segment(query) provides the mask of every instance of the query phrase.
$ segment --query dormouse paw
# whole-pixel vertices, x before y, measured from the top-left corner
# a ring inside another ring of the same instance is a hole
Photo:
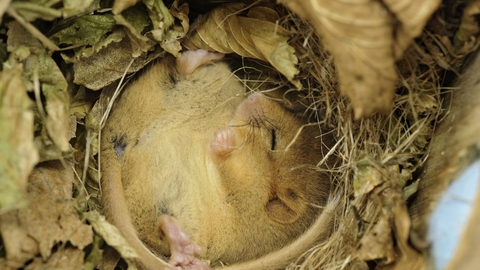
[[[195,254],[200,254],[202,250],[200,246],[194,244],[178,222],[173,217],[166,215],[160,216],[159,227],[163,232],[170,246],[171,256],[168,263],[172,266],[168,270],[192,269],[193,270],[205,270],[210,269],[207,263],[200,260],[195,257]]]
[[[219,157],[223,157],[229,154],[236,148],[235,145],[235,131],[230,127],[221,127],[216,130],[214,134],[214,138],[210,145],[210,149],[212,153]]]

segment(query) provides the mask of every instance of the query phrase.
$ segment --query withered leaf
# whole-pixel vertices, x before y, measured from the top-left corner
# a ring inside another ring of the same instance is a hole
[[[57,26],[51,36],[58,44],[81,46],[73,49],[74,54],[62,53],[63,59],[68,63],[73,63],[74,77],[74,83],[83,85],[94,90],[98,90],[118,79],[124,74],[134,57],[134,61],[128,73],[137,71],[150,61],[160,55],[159,47],[154,46],[158,43],[166,51],[174,55],[178,55],[181,48],[179,41],[188,30],[188,5],[178,6],[178,1],[172,3],[172,13],[165,6],[162,1],[149,1],[145,0],[143,5],[134,1],[115,1],[126,5],[119,9],[115,16],[107,13],[100,15],[84,15]],[[180,21],[180,25],[175,24],[175,17]]]
[[[9,23],[9,29],[7,33],[9,48],[14,48],[7,62],[6,66],[13,66],[19,63],[24,63],[23,81],[27,90],[34,93],[37,101],[35,108],[36,116],[35,120],[39,125],[35,132],[41,132],[41,136],[36,136],[35,141],[42,161],[61,157],[62,153],[68,154],[71,148],[68,139],[68,124],[69,120],[68,111],[69,98],[67,92],[67,83],[62,73],[55,62],[43,47],[40,42],[36,39],[22,26],[16,21]],[[46,99],[42,100],[42,96]]]
[[[385,190],[383,194],[383,198],[384,212],[390,216],[390,221],[396,241],[397,247],[397,258],[394,263],[388,264],[378,268],[382,270],[393,269],[393,270],[412,269],[417,269],[422,270],[426,268],[425,257],[413,248],[410,245],[409,236],[410,238],[411,221],[407,207],[400,188],[395,181],[390,181],[391,187]],[[389,173],[393,174],[392,169]]]
[[[115,26],[115,20],[112,14],[105,14],[101,15],[88,15],[82,16],[72,19],[61,25],[57,26],[57,28],[61,28],[49,37],[59,45],[63,44],[68,45],[88,45],[92,46],[97,43],[106,38],[108,32],[112,32]]]
[[[356,198],[369,193],[377,186],[381,184],[385,181],[382,176],[382,172],[378,168],[373,165],[373,161],[367,157],[363,157],[359,162],[356,168],[353,184],[354,192]]]
[[[28,176],[38,160],[38,154],[33,142],[33,112],[29,109],[31,103],[22,80],[22,66],[16,66],[15,68],[5,70],[0,73],[0,131],[0,168],[0,204],[0,213],[10,209],[24,207],[26,202],[24,197]]]
[[[126,240],[120,233],[118,229],[114,226],[106,221],[105,217],[100,215],[97,211],[91,211],[85,214],[86,219],[91,223],[94,229],[106,242],[110,246],[116,249],[121,256],[126,260],[129,265],[129,269],[136,269],[134,261],[138,256],[135,250],[130,246]]]
[[[245,5],[241,3],[231,3],[217,8],[202,17],[185,42],[185,46],[191,49],[198,48],[225,53],[236,53],[244,57],[249,57],[268,62],[289,80],[300,88],[299,82],[294,80],[295,75],[299,72],[295,66],[299,60],[295,57],[295,49],[288,44],[289,32],[277,23],[279,16],[274,9],[264,6],[253,7],[249,9],[247,14],[241,13],[245,10]]]
[[[98,90],[115,81],[121,77],[132,60],[131,50],[125,49],[130,47],[130,41],[124,39],[119,42],[112,43],[106,48],[102,48],[100,51],[93,55],[75,63],[73,67],[74,71],[74,83],[84,85],[88,88],[94,90]],[[149,54],[144,54],[134,59],[133,63],[128,71],[133,72],[137,71],[150,61],[159,56],[161,52],[156,51]]]
[[[7,9],[11,2],[11,0],[5,0],[0,2],[0,23],[2,20],[3,14],[5,13]]]
[[[382,260],[382,262],[387,264],[393,262],[395,259],[395,252],[393,242],[392,234],[392,230],[390,226],[388,217],[385,215],[380,215],[380,216],[377,222],[373,227],[361,240],[359,244],[360,246],[357,251],[357,255],[360,260],[368,261],[375,260]]]
[[[113,14],[119,14],[123,11],[139,2],[139,0],[115,0],[113,5],[112,10]]]
[[[356,119],[377,112],[389,112],[392,106],[397,80],[395,61],[402,56],[403,52],[411,42],[421,31],[427,20],[439,4],[438,0],[420,2],[411,0],[399,1],[364,1],[356,2],[353,6],[351,2],[324,0],[282,0],[281,2],[304,19],[310,21],[324,41],[327,48],[333,56],[338,73],[341,93],[349,97],[352,103]],[[400,23],[394,23],[398,18]]]
[[[280,18],[280,17],[276,11],[269,7],[263,6],[258,6],[251,8],[248,12],[248,17],[267,21],[274,23],[276,23]]]
[[[36,256],[30,264],[24,268],[25,270],[48,269],[60,269],[79,270],[83,269],[83,258],[85,255],[83,251],[78,249],[67,246],[67,247],[60,248],[57,252],[53,253],[46,261],[41,258],[37,257]]]
[[[83,249],[91,243],[93,235],[92,228],[81,221],[78,216],[72,198],[72,186],[74,178],[74,174],[69,163],[65,168],[60,161],[44,162],[34,169],[29,179],[28,192],[29,207],[23,209],[10,212],[0,216],[0,229],[5,245],[6,256],[9,261],[21,264],[28,260],[41,256],[39,263],[49,260],[58,252],[64,254],[65,249],[53,249],[57,244],[69,242],[71,247],[82,254],[75,253],[80,259],[75,265],[81,265],[83,261]],[[13,230],[17,234],[10,234]],[[21,243],[20,245],[13,243]]]
[[[468,53],[477,48],[478,40],[477,36],[480,30],[476,19],[480,13],[480,1],[476,0],[477,1],[469,1],[463,12],[461,20],[461,25],[458,30],[455,36],[454,43],[454,50],[455,54],[464,54]]]
[[[152,22],[153,30],[150,32],[155,40],[160,43],[160,46],[166,51],[175,56],[179,56],[179,53],[182,48],[180,44],[180,39],[184,37],[189,30],[188,15],[188,5],[184,3],[179,9],[178,4],[179,0],[175,0],[172,6],[172,12],[166,7],[163,1],[143,0],[143,2],[148,9],[149,17]],[[175,25],[175,18],[181,21],[181,25]]]
[[[46,115],[41,116],[45,122],[45,126],[49,137],[60,151],[65,152],[70,151],[70,145],[68,139],[68,128],[69,118],[68,111],[69,97],[67,93],[67,83],[63,75],[53,59],[43,51],[38,51],[37,54],[33,54],[28,57],[25,62],[25,71],[24,75],[27,76],[27,80],[34,82],[37,80],[43,94],[46,99],[45,109]],[[33,85],[30,91],[37,91]]]
[[[94,0],[62,0],[63,4],[63,9],[62,9],[64,18],[65,17],[69,17],[80,13],[83,12],[88,9],[95,9],[95,5]],[[99,2],[99,0],[96,1]]]
[[[131,41],[132,56],[137,57],[146,52],[154,46],[153,41],[146,37],[141,34],[149,24],[147,16],[139,6],[135,6],[126,10],[120,14],[115,14],[114,18],[117,24],[125,26],[127,35],[128,35]]]

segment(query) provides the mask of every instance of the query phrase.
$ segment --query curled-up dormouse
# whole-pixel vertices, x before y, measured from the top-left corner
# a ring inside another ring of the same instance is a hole
[[[243,84],[234,76],[220,54],[198,50],[184,52],[180,58],[167,57],[153,64],[126,88],[114,105],[101,137],[103,203],[105,215],[120,231],[139,254],[139,265],[147,269],[208,269],[207,261],[226,264],[235,269],[275,269],[289,263],[292,257],[305,250],[300,248],[306,241],[309,245],[328,235],[335,205],[338,199],[327,204],[330,190],[330,177],[316,166],[332,144],[327,135],[321,133],[318,125],[309,124],[309,120],[276,99],[258,92],[246,96]],[[168,263],[160,258],[170,258]]]

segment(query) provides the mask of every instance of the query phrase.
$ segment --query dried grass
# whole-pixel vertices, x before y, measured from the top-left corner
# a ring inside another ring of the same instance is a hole
[[[335,232],[328,241],[313,247],[287,269],[368,269],[367,264],[355,258],[360,238],[371,229],[377,220],[382,207],[369,193],[354,199],[353,181],[359,162],[367,157],[372,167],[380,168],[398,163],[399,169],[410,175],[421,166],[426,158],[427,143],[431,137],[435,126],[441,114],[441,88],[442,78],[439,73],[442,69],[433,61],[431,56],[424,52],[419,45],[414,45],[406,52],[404,60],[398,63],[399,82],[392,112],[388,115],[375,115],[369,118],[355,120],[349,100],[339,94],[337,75],[332,58],[326,51],[314,30],[308,23],[283,9],[284,15],[280,25],[290,30],[293,36],[290,43],[296,50],[299,59],[300,81],[314,103],[309,109],[317,112],[324,111],[323,123],[330,129],[336,139],[336,143],[329,153],[333,153],[338,158],[335,166],[329,169],[335,186],[345,194],[343,204],[335,223]],[[276,84],[288,84],[282,81]]]
[[[311,248],[286,269],[368,269],[366,262],[357,258],[357,251],[360,239],[372,229],[379,217],[382,207],[377,197],[367,193],[354,197],[354,179],[360,163],[368,162],[369,166],[379,170],[390,165],[398,165],[402,175],[410,179],[409,183],[413,182],[412,174],[421,166],[427,157],[426,153],[428,142],[432,135],[436,124],[446,112],[441,110],[442,93],[449,93],[441,87],[444,74],[440,74],[443,70],[429,53],[425,52],[421,44],[423,39],[432,34],[426,31],[420,39],[405,54],[404,59],[398,63],[399,82],[393,109],[389,115],[376,115],[355,121],[353,110],[348,99],[340,94],[338,80],[332,56],[327,52],[315,31],[309,24],[284,8],[277,7],[279,14],[283,14],[280,25],[291,32],[292,37],[289,43],[294,47],[298,57],[300,73],[297,77],[303,86],[307,98],[312,101],[307,111],[321,115],[322,128],[327,127],[328,131],[333,134],[336,142],[324,159],[317,162],[322,165],[329,155],[334,155],[337,159],[335,166],[328,169],[331,174],[331,180],[336,188],[331,193],[342,192],[344,200],[335,222],[335,230],[329,240]],[[278,78],[274,79],[263,76],[244,78],[242,72],[249,69],[254,70],[253,74],[259,74],[263,64],[257,62],[255,66],[244,65],[233,73],[245,82],[248,91],[252,91],[260,85],[268,84],[271,90],[289,86],[291,91],[297,91],[287,80]]]

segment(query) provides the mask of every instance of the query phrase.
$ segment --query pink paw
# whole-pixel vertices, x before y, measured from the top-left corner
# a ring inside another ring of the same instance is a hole
[[[164,233],[170,246],[171,256],[168,263],[173,267],[166,268],[169,270],[191,269],[196,270],[205,270],[210,269],[207,263],[197,259],[194,255],[201,253],[201,247],[192,243],[188,235],[184,231],[179,224],[173,217],[166,215],[161,215],[159,221],[159,226]]]
[[[212,52],[207,51],[202,49],[196,50],[190,50],[182,52],[182,54],[177,60],[177,69],[181,74],[186,75],[192,74],[196,69],[204,64],[211,62],[217,61],[223,58],[224,54]]]
[[[214,138],[210,145],[210,148],[212,152],[218,156],[224,156],[232,152],[235,148],[235,131],[230,127],[221,127],[216,130],[214,134]]]

